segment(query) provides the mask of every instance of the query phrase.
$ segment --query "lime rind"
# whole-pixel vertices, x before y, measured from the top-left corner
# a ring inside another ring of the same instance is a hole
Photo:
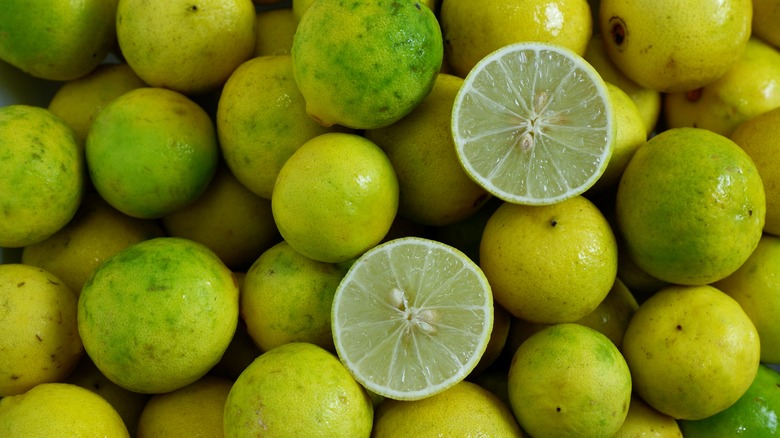
[[[614,149],[615,123],[608,91],[604,82],[595,69],[576,53],[563,47],[542,43],[516,43],[501,48],[481,60],[466,77],[453,107],[452,130],[458,156],[465,171],[479,184],[496,197],[508,202],[530,205],[549,205],[580,195],[593,185],[604,172]]]
[[[492,330],[493,318],[493,302],[490,287],[481,269],[460,251],[442,243],[422,238],[408,237],[389,241],[370,250],[358,259],[343,279],[335,294],[332,312],[332,327],[337,354],[356,380],[369,390],[382,396],[402,400],[420,399],[439,393],[463,380],[475,367],[484,352]]]

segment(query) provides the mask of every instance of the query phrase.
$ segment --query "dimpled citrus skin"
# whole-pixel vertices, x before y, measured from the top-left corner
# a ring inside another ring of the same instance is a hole
[[[735,271],[758,245],[765,219],[766,204],[763,184],[754,163],[742,149],[727,138],[707,130],[696,128],[677,128],[665,131],[651,139],[637,150],[625,170],[618,187],[616,202],[617,223],[628,253],[637,266],[656,278],[678,284],[706,284],[721,279]]]
[[[652,407],[677,419],[697,420],[716,414],[734,403],[748,388],[756,375],[760,356],[760,345],[756,328],[737,302],[721,291],[709,285],[695,286],[672,285],[662,289],[642,303],[635,313],[625,332],[622,352],[631,370],[635,392]]]
[[[44,108],[24,105],[11,105],[0,108],[0,199],[0,247],[21,247],[45,240],[67,224],[75,214],[82,199],[85,180],[85,165],[74,131],[60,118]]]
[[[335,355],[313,344],[297,342],[283,345],[263,353],[248,366],[235,381],[226,401],[224,415],[224,431],[227,438],[267,436],[292,437],[368,437],[371,433],[373,417],[373,406],[367,393],[353,378]]]
[[[306,142],[289,158],[280,171],[274,187],[271,201],[272,211],[280,234],[292,247],[304,255],[319,261],[335,263],[342,262],[356,257],[380,242],[388,232],[397,213],[399,193],[397,177],[388,158],[377,145],[363,137],[354,134],[328,133],[316,137]]]
[[[678,92],[692,90],[708,83],[719,77],[739,58],[751,33],[752,5],[751,0],[708,0],[693,2],[686,0],[601,0],[599,14],[599,31],[603,35],[609,57],[628,77],[643,86],[663,92]]]
[[[443,43],[437,19],[429,8],[414,0],[383,0],[375,2],[326,1],[313,3],[301,18],[293,42],[292,53],[295,80],[306,101],[307,112],[326,127],[335,124],[358,129],[368,129],[389,125],[407,114],[422,101],[432,87],[443,60]]]
[[[80,437],[94,436],[114,438],[131,438],[118,412],[104,399],[91,391],[76,385],[64,383],[46,383],[37,386],[24,394],[0,399],[0,436],[9,437],[61,437],[65,436]]]
[[[182,238],[161,237],[142,242],[125,249],[103,263],[85,285],[79,298],[78,313],[79,332],[87,352],[104,375],[122,387],[138,392],[157,393],[175,390],[197,380],[218,362],[231,340],[238,322],[238,287],[231,271],[205,246]]]
[[[116,41],[115,30],[116,0],[89,0],[74,2],[54,2],[46,0],[5,0],[0,12],[0,58],[36,77],[61,81],[76,79],[89,73],[103,60]]]

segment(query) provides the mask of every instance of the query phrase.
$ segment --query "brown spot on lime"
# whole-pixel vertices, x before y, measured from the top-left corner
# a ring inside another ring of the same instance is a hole
[[[555,218],[551,218],[553,219],[550,219],[550,226],[552,227],[556,227],[558,223],[556,219]]]
[[[561,407],[556,407],[556,412],[561,412],[562,408],[561,410]]]
[[[187,9],[191,12],[197,12],[198,10],[198,6],[196,5],[192,5]]]
[[[694,102],[698,101],[701,97],[703,90],[702,88],[698,88],[696,89],[687,91],[685,94],[685,98],[690,102]]]
[[[39,342],[43,342],[42,337],[41,339],[40,335],[36,334],[35,336],[36,338]]]
[[[627,31],[624,20],[620,17],[614,16],[609,20],[610,26],[610,35],[615,46],[620,49],[624,44],[627,38]]]
[[[21,376],[13,374],[9,377],[13,380],[18,380]]]
[[[22,287],[24,286],[26,282],[21,282],[17,284],[17,287]]]
[[[682,326],[678,324],[676,327],[677,332],[678,331],[682,331]]]

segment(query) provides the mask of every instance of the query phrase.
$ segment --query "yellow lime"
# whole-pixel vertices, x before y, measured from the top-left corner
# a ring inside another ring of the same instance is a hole
[[[765,189],[766,203],[766,215],[764,227],[764,232],[780,236],[780,170],[780,147],[777,141],[780,135],[780,107],[752,118],[742,123],[735,129],[730,138],[742,148],[750,157],[757,168]]]
[[[399,213],[416,222],[427,225],[448,225],[465,219],[473,214],[489,199],[490,195],[463,171],[455,151],[450,127],[453,102],[464,81],[460,77],[440,73],[431,92],[422,103],[403,119],[386,127],[366,131],[365,136],[381,147],[388,156],[398,176],[400,193],[399,202]]]
[[[643,0],[630,2],[622,0],[601,0],[599,14],[599,32],[603,35],[608,56],[626,76],[642,86],[663,92],[682,92],[698,88],[717,79],[740,57],[751,34],[752,0],[704,0],[696,3],[684,0]]]
[[[54,95],[48,105],[48,109],[59,116],[74,129],[79,140],[83,144],[86,140],[89,129],[97,114],[109,103],[114,99],[129,91],[146,85],[126,63],[102,64],[87,75],[64,83]]]
[[[659,412],[651,407],[639,397],[632,395],[627,416],[622,426],[612,438],[683,438],[679,425],[675,419],[665,414]]]
[[[216,171],[219,158],[217,137],[209,115],[196,103],[181,93],[161,88],[146,87],[130,91],[115,99],[98,114],[88,134],[86,145],[86,160],[92,182],[102,197],[115,208],[130,216],[145,218],[160,218],[188,205],[204,192]]]
[[[278,172],[289,157],[307,140],[333,130],[319,125],[306,114],[304,101],[292,77],[292,60],[290,55],[258,57],[244,63],[233,72],[222,90],[218,104],[216,122],[221,151],[225,162],[237,179],[250,190],[259,196],[270,199]]]
[[[0,16],[0,58],[33,76],[52,80],[63,81],[75,79],[88,74],[101,63],[116,42],[115,21],[117,6],[117,0],[88,0],[77,2],[53,2],[45,0],[9,0],[4,2]]]
[[[273,215],[282,237],[295,249],[307,257],[324,262],[342,262],[358,256],[381,241],[389,230],[397,211],[399,193],[397,177],[390,161],[377,145],[361,136],[343,133],[328,133],[316,137],[301,145],[284,164],[279,172],[271,198]]]
[[[780,267],[780,237],[764,234],[761,238],[756,248],[747,260],[733,273],[727,277],[712,284],[736,300],[754,324],[759,335],[761,350],[761,361],[768,363],[780,364],[780,322],[777,317],[780,311],[780,278],[778,274]]]
[[[79,386],[96,393],[110,403],[120,416],[132,437],[136,437],[138,420],[149,398],[149,395],[130,391],[117,385],[102,374],[92,361],[88,355],[84,355],[75,369],[67,377],[63,382]]]
[[[760,365],[755,378],[746,392],[732,405],[723,411],[701,420],[683,420],[679,422],[680,428],[686,438],[708,438],[717,437],[748,436],[758,438],[767,438],[777,436],[780,429],[778,422],[780,415],[780,373],[765,365]]]
[[[70,289],[78,295],[87,280],[101,263],[121,250],[133,244],[155,237],[161,237],[166,233],[157,221],[135,218],[122,213],[112,207],[96,193],[92,192],[85,196],[74,218],[55,234],[43,241],[23,247],[21,262],[40,267],[60,278]]]
[[[440,393],[420,400],[398,400],[388,399],[379,404],[376,411],[374,427],[372,433],[372,438],[401,438],[406,437],[427,438],[464,436],[473,437],[503,437],[508,438],[525,436],[520,429],[509,407],[496,396],[473,382],[463,381]]]
[[[644,144],[647,138],[644,122],[635,102],[620,88],[610,83],[606,83],[612,101],[613,109],[615,114],[616,134],[614,142],[614,150],[604,172],[587,193],[591,195],[608,193],[616,189],[623,172],[631,158],[638,148]]]
[[[696,420],[711,416],[727,408],[743,395],[755,377],[759,363],[760,347],[756,328],[737,302],[721,291],[709,285],[695,286],[672,285],[661,289],[640,305],[629,324],[624,336],[622,352],[632,372],[635,392],[653,408],[674,418]]]
[[[166,393],[153,395],[146,404],[139,418],[137,438],[164,438],[223,437],[223,413],[225,404],[233,382],[227,379],[208,375],[182,388]]]
[[[506,345],[507,340],[512,319],[512,315],[505,309],[494,302],[493,313],[494,317],[494,321],[489,341],[478,363],[469,376],[475,376],[483,372],[497,362],[503,351]]]
[[[233,384],[224,408],[224,431],[227,438],[267,436],[292,437],[345,437],[366,438],[370,437],[373,420],[373,408],[371,400],[364,389],[353,379],[345,368],[333,354],[313,344],[296,342],[283,345],[264,353],[249,365]]]
[[[572,322],[592,312],[607,295],[615,282],[617,266],[617,243],[608,222],[595,205],[582,196],[548,206],[524,206],[506,203],[499,207],[486,224],[480,248],[480,265],[491,284],[495,300],[515,316],[532,322],[549,323]]]
[[[31,389],[25,393],[0,399],[0,437],[81,437],[96,436],[110,438],[130,438],[128,431],[116,410],[103,398],[91,391],[76,385],[63,383],[43,383]]]
[[[170,236],[183,237],[203,244],[213,251],[232,270],[245,270],[259,257],[262,252],[280,240],[272,213],[270,200],[258,196],[240,183],[225,166],[220,166],[205,192],[192,203],[181,209],[163,217],[161,222]]]
[[[731,274],[743,263],[755,248],[761,236],[765,218],[765,197],[764,188],[756,166],[747,154],[731,140],[711,131],[699,128],[678,128],[667,130],[652,138],[637,150],[624,172],[618,188],[615,207],[618,226],[630,258],[643,270],[659,279],[678,284],[707,284]]]
[[[589,6],[586,1],[578,0],[486,0],[454,1],[442,2],[440,17],[444,36],[446,57],[456,74],[464,78],[480,60],[492,52],[506,45],[521,42],[536,42],[551,43],[566,47],[583,56],[592,33],[593,25]]]
[[[294,16],[292,8],[288,7],[258,11],[256,18],[256,41],[254,51],[254,57],[280,55],[287,55],[291,52],[294,36],[298,22]]]
[[[333,337],[331,331],[331,307],[336,288],[346,272],[345,268],[340,265],[316,261],[301,254],[284,241],[264,251],[247,272],[240,298],[242,319],[246,322],[249,333],[261,350],[266,351],[280,345],[292,342],[308,342],[334,352]]]
[[[686,92],[665,94],[663,115],[668,128],[689,126],[707,129],[728,137],[739,124],[751,118],[780,106],[780,51],[757,38],[750,38],[742,54],[722,76],[700,88]]]
[[[199,94],[215,90],[222,86],[236,67],[253,56],[256,37],[256,14],[253,2],[245,0],[203,0],[196,3],[162,2],[148,3],[144,0],[119,0],[117,8],[116,31],[119,47],[126,61],[145,82],[154,87],[167,88],[187,94]]]
[[[606,168],[614,148],[616,125],[609,90],[594,68],[576,53],[561,46],[533,42],[508,45],[483,58],[469,73],[455,101],[452,118],[452,130],[458,156],[467,173],[490,193],[508,202],[527,204],[553,204],[583,193],[596,182]]]
[[[332,307],[332,328],[336,350],[340,358],[358,382],[371,391],[387,398],[407,400],[420,399],[440,393],[462,381],[476,366],[487,346],[493,326],[493,302],[490,285],[479,267],[460,251],[436,241],[413,237],[390,240],[366,252],[353,264],[337,289]]]
[[[196,381],[218,362],[231,340],[236,328],[238,317],[238,289],[231,271],[206,246],[181,238],[161,237],[136,244],[121,251],[103,263],[84,286],[78,302],[78,327],[86,351],[103,374],[118,385],[136,392],[157,393],[172,391]]]
[[[602,35],[596,31],[593,35],[583,56],[597,71],[605,82],[614,84],[630,96],[636,105],[642,117],[646,132],[649,136],[655,130],[660,116],[662,102],[661,93],[656,90],[641,86],[624,75],[611,60],[607,54]],[[594,12],[598,14],[598,8]]]
[[[21,247],[45,240],[66,225],[76,213],[82,198],[86,178],[84,160],[74,131],[59,117],[47,109],[25,105],[9,105],[0,108],[0,198],[3,213],[0,219],[0,247]]]
[[[430,91],[442,64],[443,52],[441,30],[433,11],[414,0],[380,0],[373,2],[339,2],[331,1],[313,2],[299,21],[294,38],[292,51],[294,78],[305,100],[308,114],[325,126],[337,124],[356,129],[366,129],[386,126],[402,118],[418,105]]]
[[[634,313],[638,307],[638,303],[631,292],[620,279],[616,279],[610,291],[602,302],[590,313],[581,318],[575,322],[594,329],[608,337],[618,348],[622,348],[624,333]]]
[[[76,313],[77,297],[60,279],[43,269],[23,264],[0,264],[0,332],[4,333],[0,341],[0,397],[20,394],[41,383],[61,381],[76,367],[84,351],[78,331]]]
[[[780,1],[776,0],[753,0],[753,11],[752,30],[753,34],[771,44],[775,47],[780,48],[780,27],[776,24],[780,22]]]
[[[604,335],[590,328],[577,324],[565,323],[550,326],[532,335],[518,347],[510,366],[508,381],[508,391],[511,407],[522,429],[535,438],[554,437],[609,437],[617,432],[627,416],[632,390],[631,372],[617,347]]]

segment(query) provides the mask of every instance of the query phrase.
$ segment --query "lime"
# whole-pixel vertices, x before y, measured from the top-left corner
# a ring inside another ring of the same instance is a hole
[[[84,286],[78,302],[78,328],[86,351],[103,374],[118,385],[136,392],[155,393],[172,391],[196,381],[217,363],[232,339],[238,320],[238,289],[232,272],[205,246],[186,239],[171,237],[160,237],[138,243],[121,251],[101,264]]]
[[[378,405],[375,415],[375,422],[372,434],[373,438],[413,437],[420,438],[433,438],[446,436],[491,437],[518,438],[524,436],[519,427],[510,408],[495,395],[476,384],[468,381],[463,381],[440,393],[420,400],[399,400],[387,399]]]
[[[451,0],[442,2],[440,17],[445,43],[445,57],[457,75],[465,77],[480,60],[495,50],[507,45],[520,42],[540,42],[551,43],[566,47],[580,55],[584,54],[593,29],[593,23],[590,9],[586,1],[578,0],[483,0],[455,1]]]
[[[442,36],[438,21],[432,11],[415,0],[380,0],[371,2],[359,1],[329,1],[313,2],[301,17],[294,36],[292,51],[294,78],[305,100],[307,113],[326,127],[335,124],[357,129],[366,129],[386,126],[402,118],[418,105],[429,93],[442,64],[443,52]]]
[[[780,237],[769,234],[763,234],[756,248],[745,262],[733,274],[712,284],[727,294],[737,301],[756,327],[759,336],[761,349],[761,361],[768,363],[780,364],[780,322],[777,317],[780,311],[780,279],[777,274],[780,270]]]
[[[607,337],[593,329],[575,323],[554,324],[530,336],[516,351],[509,369],[508,392],[511,407],[522,429],[535,438],[554,437],[611,437],[623,424],[628,412],[632,388],[631,374],[625,360],[618,349]]]
[[[281,236],[295,249],[302,254],[315,260],[332,263],[343,262],[358,256],[381,241],[389,231],[397,212],[399,195],[397,176],[387,156],[376,144],[359,135],[342,133],[327,133],[315,137],[301,145],[283,165],[275,182],[271,199],[272,213]]]
[[[0,13],[0,58],[35,77],[60,81],[72,80],[87,75],[102,62],[116,42],[115,21],[117,6],[117,0],[88,0],[77,2],[52,2],[48,0],[6,0]]]
[[[207,375],[186,386],[170,392],[152,395],[146,404],[138,420],[138,432],[137,437],[142,438],[207,437],[223,437],[223,414],[225,403],[232,386],[233,381],[223,378]]]
[[[266,351],[283,344],[291,342],[308,342],[329,350],[334,350],[331,328],[331,307],[336,288],[346,272],[345,268],[341,265],[313,260],[299,253],[286,242],[282,241],[263,252],[247,271],[244,283],[240,293],[241,315],[247,326],[248,332],[260,349]]]
[[[455,100],[452,117],[452,130],[458,156],[467,173],[490,193],[508,202],[526,204],[553,204],[584,193],[605,171],[613,151],[616,128],[609,91],[595,69],[573,51],[559,46],[533,42],[512,44],[497,50],[481,60],[469,73]]]
[[[737,436],[748,436],[752,438],[761,438],[776,437],[780,432],[778,421],[780,417],[780,373],[765,365],[760,365],[755,378],[749,388],[736,402],[726,409],[714,415],[701,420],[683,420],[679,422],[680,428],[686,438],[723,438]]]
[[[0,330],[4,335],[0,340],[0,397],[21,394],[42,383],[59,381],[65,378],[77,365],[84,352],[83,346],[78,331],[76,313],[78,297],[60,279],[45,270],[33,266],[9,263],[0,265]]]
[[[183,94],[162,88],[143,87],[132,90],[115,99],[97,115],[88,134],[86,144],[86,160],[91,179],[98,192],[110,204],[127,215],[143,218],[159,218],[186,206],[203,193],[216,171],[219,158],[219,149],[213,123],[205,110]]]
[[[480,246],[480,265],[491,285],[495,300],[515,316],[532,322],[547,323],[572,322],[592,312],[607,296],[615,281],[617,270],[617,243],[607,220],[594,204],[581,196],[552,205],[530,206],[505,203],[496,210],[485,225]]]
[[[324,438],[341,437],[368,438],[371,433],[373,418],[373,405],[368,395],[333,354],[315,345],[301,342],[295,342],[282,345],[264,353],[252,362],[236,379],[226,401],[224,411],[224,434],[228,438],[267,436]]]
[[[286,8],[281,8],[258,11],[256,18],[256,40],[254,52],[254,57],[264,56],[285,55],[290,54],[292,47],[294,35],[298,21],[295,17],[292,8],[288,7]]]
[[[608,56],[625,75],[642,86],[663,92],[682,92],[698,88],[718,78],[739,58],[751,34],[752,0],[705,0],[694,2],[683,0],[600,0],[598,31],[603,35]]]
[[[771,44],[775,47],[780,48],[780,27],[776,25],[780,20],[780,2],[777,0],[753,0],[753,13],[752,30],[753,34]]]
[[[623,338],[623,354],[631,370],[635,392],[653,408],[677,419],[699,420],[715,414],[730,406],[743,395],[755,377],[759,363],[760,347],[756,328],[737,302],[721,291],[709,285],[695,286],[672,285],[663,288],[641,304],[630,321]]]
[[[85,181],[85,168],[83,156],[74,131],[66,122],[47,109],[25,105],[9,105],[0,108],[0,176],[0,204],[2,208],[2,218],[0,222],[0,247],[22,247],[45,240],[66,225],[75,215],[83,196]]]
[[[118,412],[103,398],[91,391],[76,385],[64,383],[43,383],[31,389],[25,393],[0,399],[0,437],[81,437],[96,436],[110,438],[131,438]]]
[[[613,438],[636,438],[640,437],[653,438],[683,438],[679,425],[675,419],[654,409],[636,395],[632,395],[627,416],[623,424]]]
[[[355,262],[339,285],[333,301],[332,328],[336,350],[340,358],[358,382],[371,391],[388,398],[408,400],[425,398],[441,392],[463,380],[476,366],[487,346],[493,325],[493,303],[490,286],[480,268],[461,252],[437,241],[414,237],[395,239],[377,246],[364,254]]]
[[[119,0],[116,12],[116,35],[120,50],[127,62],[140,77],[151,86],[171,89],[188,95],[205,93],[219,89],[238,65],[252,57],[256,39],[256,12],[252,2],[245,0],[201,0],[197,2],[158,2],[148,3],[144,0]]]
[[[624,172],[618,187],[615,204],[617,224],[628,254],[637,265],[653,277],[676,284],[707,284],[725,277],[735,271],[748,257],[755,248],[761,236],[765,218],[766,205],[764,187],[756,165],[740,147],[728,138],[701,128],[677,128],[667,130],[653,137],[636,151]]]

